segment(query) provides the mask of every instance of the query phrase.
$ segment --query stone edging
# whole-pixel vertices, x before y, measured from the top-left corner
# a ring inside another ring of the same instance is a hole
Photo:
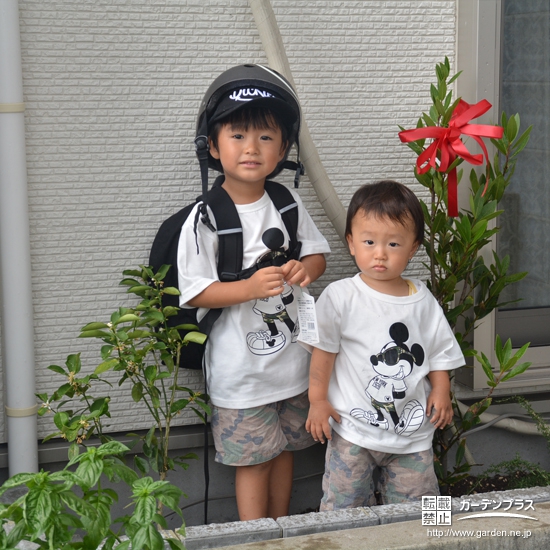
[[[243,522],[234,522],[187,527],[183,541],[187,550],[200,550],[304,535],[394,523],[421,519],[421,502],[397,504],[349,509],[329,512],[317,512],[283,517],[276,519],[261,519]],[[483,502],[499,502],[524,500],[537,503],[550,501],[550,487],[537,487],[533,488],[478,494],[452,499],[452,514],[464,512],[462,506],[465,501],[478,506]],[[178,537],[173,532],[167,531],[165,537]]]

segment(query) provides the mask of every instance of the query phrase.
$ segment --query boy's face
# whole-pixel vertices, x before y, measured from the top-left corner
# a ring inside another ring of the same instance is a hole
[[[220,130],[217,141],[217,148],[210,140],[210,153],[214,158],[219,160],[223,168],[225,179],[224,185],[241,184],[264,184],[266,178],[283,158],[285,153],[285,145],[282,140],[281,132],[278,127],[259,129],[251,127],[247,129],[236,127],[226,123]]]
[[[352,220],[351,229],[351,235],[347,237],[349,248],[360,270],[363,281],[376,291],[398,296],[407,294],[403,291],[406,289],[401,276],[409,261],[415,253],[419,245],[415,240],[415,234],[413,220],[408,218],[405,225],[395,222],[388,218],[365,214],[361,209]]]

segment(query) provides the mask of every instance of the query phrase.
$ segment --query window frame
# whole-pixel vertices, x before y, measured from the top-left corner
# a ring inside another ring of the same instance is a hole
[[[457,0],[457,34],[456,38],[457,56],[457,70],[462,72],[461,76],[456,82],[456,93],[472,104],[486,98],[493,106],[492,110],[475,121],[480,124],[494,124],[500,118],[501,33],[502,29],[502,2],[498,0]],[[521,361],[531,361],[532,365],[525,373],[499,385],[493,394],[500,395],[516,394],[519,389],[523,394],[550,391],[550,346],[530,347],[523,357]],[[455,392],[459,398],[478,397],[486,393],[488,388],[486,377],[480,364],[475,360],[473,367],[464,367],[456,372]],[[473,343],[475,349],[485,354],[493,366],[498,364],[494,347],[496,335],[496,312],[492,311],[474,330]],[[469,188],[463,184],[459,189],[459,203],[464,206],[468,205]],[[491,263],[492,251],[496,249],[496,240],[482,252],[487,263]],[[469,142],[468,147],[473,150],[473,145]]]

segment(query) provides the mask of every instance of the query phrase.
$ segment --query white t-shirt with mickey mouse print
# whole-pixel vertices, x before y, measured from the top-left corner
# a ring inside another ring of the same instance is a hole
[[[290,287],[281,295],[265,300],[252,301],[225,308],[215,324],[208,340],[205,355],[209,395],[214,405],[225,408],[241,409],[259,406],[296,396],[308,388],[309,355],[296,341],[299,330],[297,319],[297,301],[302,291],[299,287]],[[181,293],[180,301],[181,307],[218,279],[217,264],[218,236],[199,221],[195,238],[194,228],[195,208],[188,217],[181,231],[178,252],[178,282]],[[263,197],[254,203],[236,206],[243,230],[243,268],[251,267],[268,249],[261,239],[266,230],[278,228],[284,235],[283,249],[288,247],[289,237],[281,217],[266,192]],[[330,254],[330,248],[304,207],[297,193],[290,189],[298,206],[298,221],[297,240],[302,242],[301,257],[313,254]],[[208,310],[202,309],[198,312],[200,319]],[[210,219],[215,223],[214,217],[210,212]]]
[[[382,452],[404,454],[427,450],[431,447],[434,429],[426,415],[426,404],[431,388],[427,375],[430,371],[455,369],[465,364],[464,357],[440,306],[424,284],[417,280],[412,280],[418,291],[410,296],[398,297],[380,293],[369,287],[359,275],[331,283],[323,292],[316,304],[319,333],[319,343],[314,347],[337,354],[329,386],[328,400],[341,416],[341,423],[331,422],[332,428],[345,439],[364,448]]]

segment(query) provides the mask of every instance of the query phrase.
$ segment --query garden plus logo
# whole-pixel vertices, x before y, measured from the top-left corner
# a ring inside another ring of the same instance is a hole
[[[483,517],[505,517],[526,519],[538,521],[538,519],[520,512],[526,512],[530,510],[535,511],[532,500],[525,500],[520,498],[497,500],[484,498],[477,502],[473,502],[469,500],[462,500],[459,512],[467,512],[471,510],[478,509],[477,513],[458,518],[458,521],[468,519]]]

